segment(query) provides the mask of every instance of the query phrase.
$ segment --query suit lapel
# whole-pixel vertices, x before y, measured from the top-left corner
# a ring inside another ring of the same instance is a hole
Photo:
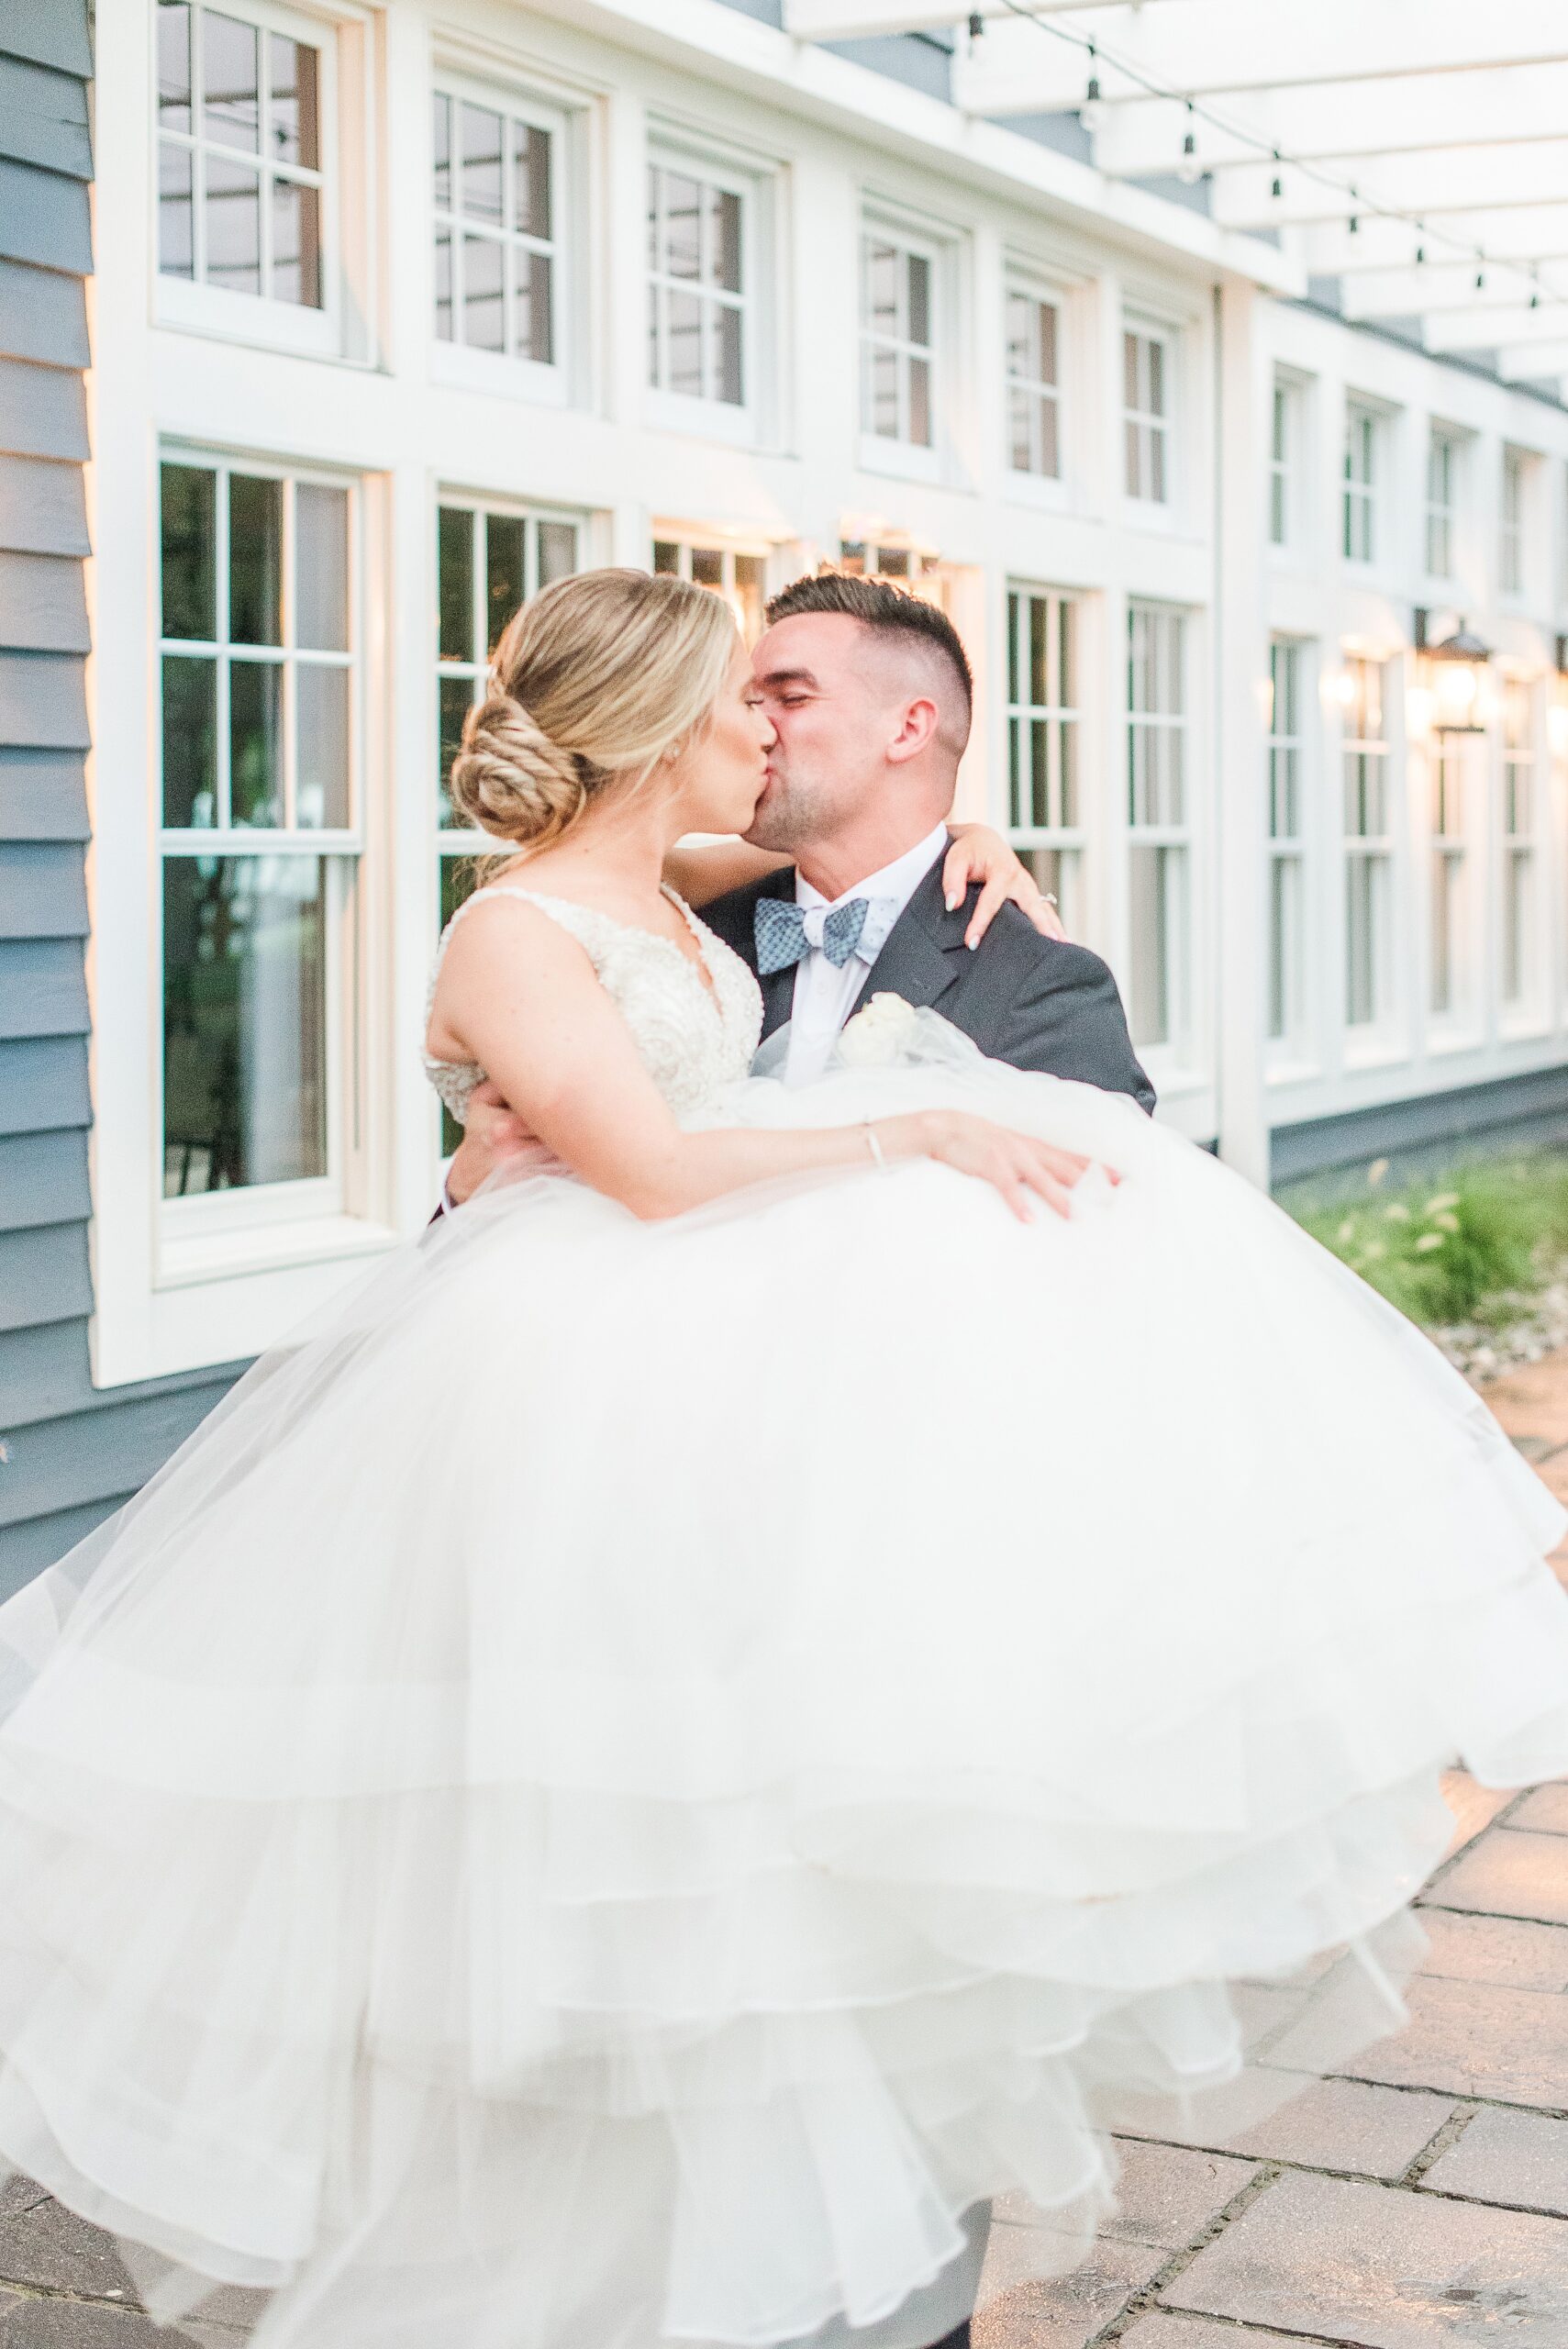
[[[933,1006],[959,978],[964,969],[966,908],[947,911],[942,894],[942,857],[922,879],[887,938],[856,996],[850,1017],[875,994],[893,993],[917,1008]]]

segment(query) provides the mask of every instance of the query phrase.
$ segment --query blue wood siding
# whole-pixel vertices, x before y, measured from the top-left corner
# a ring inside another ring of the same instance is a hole
[[[88,359],[84,279],[90,269],[87,80],[90,73],[88,0],[30,0],[0,11],[0,1599],[53,1561],[144,1483],[225,1391],[233,1373],[206,1373],[97,1392],[90,1377],[89,1015],[83,964],[88,918],[83,862],[89,829],[83,753],[90,745],[83,663],[90,645],[82,559],[88,553],[83,463],[89,453],[83,371]]]

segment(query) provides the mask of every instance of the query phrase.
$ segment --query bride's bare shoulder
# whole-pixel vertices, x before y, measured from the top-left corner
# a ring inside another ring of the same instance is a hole
[[[560,919],[559,904],[553,912],[503,879],[475,891],[449,922],[441,942],[427,1031],[427,1051],[440,1058],[466,1041],[467,1011],[477,1002],[492,1003],[504,991],[509,997],[540,988],[555,990],[577,977],[594,978],[594,966],[584,944]]]

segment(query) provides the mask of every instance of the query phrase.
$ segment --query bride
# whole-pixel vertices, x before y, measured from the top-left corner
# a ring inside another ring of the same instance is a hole
[[[129,1508],[0,1609],[0,2155],[117,2236],[148,2306],[168,2321],[227,2283],[266,2291],[261,2349],[646,2349],[677,2340],[755,2348],[877,2322],[953,2267],[972,2205],[1010,2190],[1053,2212],[1109,2207],[1106,2128],[1123,2097],[1226,2076],[1238,2059],[1228,1979],[1287,1970],[1399,1913],[1447,1840],[1436,1775],[1456,1753],[1494,1784],[1568,1772],[1568,1604],[1542,1564],[1564,1516],[1440,1355],[1258,1194],[1122,1097],[992,1063],[937,1017],[883,997],[848,1029],[828,1074],[795,1090],[748,1074],[761,1015],[751,975],[659,879],[677,838],[747,829],[768,738],[725,607],[675,580],[607,572],[551,585],[509,628],[453,777],[459,798],[517,847],[448,928],[426,1038],[431,1074],[454,1110],[488,1076],[553,1155],[480,1195],[252,1372]]]

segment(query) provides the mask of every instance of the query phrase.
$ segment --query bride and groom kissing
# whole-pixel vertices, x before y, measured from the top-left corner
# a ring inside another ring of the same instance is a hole
[[[878,992],[936,1009],[991,1058],[1128,1095],[1151,1111],[1154,1091],[1135,1055],[1114,977],[1100,957],[1069,941],[1023,867],[995,841],[983,898],[948,878],[949,823],[971,724],[973,680],[962,639],[940,609],[880,580],[832,573],[801,579],[773,599],[753,662],[754,691],[773,730],[762,791],[745,841],[776,858],[776,866],[729,888],[718,862],[671,859],[665,870],[706,922],[760,976],[764,1008],[758,1070],[798,1082],[821,1074],[846,1019]],[[465,1201],[507,1153],[526,1148],[530,1137],[488,1083],[472,1096],[468,1125],[448,1176],[447,1202]]]
[[[503,854],[443,934],[424,1038],[429,1079],[470,1135],[452,1161],[460,1206],[253,1367],[137,1500],[0,1608],[0,2158],[114,2234],[147,2310],[172,2322],[230,2285],[268,2293],[255,2349],[915,2349],[966,2331],[995,2198],[1022,2196],[1052,2223],[1010,2229],[1008,2283],[1073,2264],[1115,2205],[1118,2103],[1232,2077],[1241,2038],[1228,1985],[1284,1975],[1400,1917],[1450,1840],[1440,1773],[1456,1756],[1492,1786],[1568,1775],[1568,1601],[1544,1563],[1568,1520],[1437,1349],[1231,1171],[1158,1121],[1105,963],[1061,937],[998,840],[946,825],[971,708],[963,650],[940,614],[864,580],[805,581],[778,599],[753,665],[720,599],[679,579],[612,570],[553,582],[508,623],[451,774],[453,801]]]

